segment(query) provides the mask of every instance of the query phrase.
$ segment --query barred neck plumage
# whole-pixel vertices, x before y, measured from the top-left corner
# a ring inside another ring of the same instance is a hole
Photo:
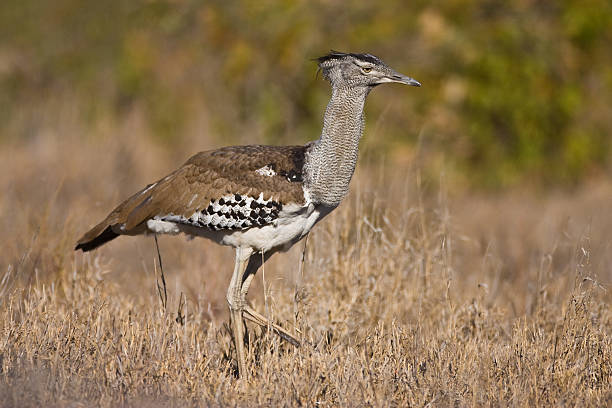
[[[312,202],[332,207],[338,206],[348,192],[351,179],[357,162],[359,141],[363,131],[364,124],[363,111],[366,98],[370,90],[370,87],[348,87],[346,88],[333,88],[331,99],[326,109],[321,137],[314,143],[306,158],[304,167],[305,173],[305,189]]]

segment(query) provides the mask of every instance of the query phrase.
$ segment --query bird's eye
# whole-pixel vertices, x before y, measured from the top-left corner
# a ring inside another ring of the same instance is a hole
[[[362,67],[362,72],[368,74],[366,73],[370,73],[372,70],[372,68],[370,67]]]

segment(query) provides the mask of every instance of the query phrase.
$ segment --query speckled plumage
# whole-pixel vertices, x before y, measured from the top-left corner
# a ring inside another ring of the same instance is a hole
[[[369,92],[369,88],[346,88],[333,90],[331,99],[326,110],[321,138],[313,143],[312,148],[308,150],[304,168],[305,186],[313,200],[318,203],[332,207],[337,207],[348,193],[350,183],[357,163],[359,142],[362,134],[364,125],[363,110],[366,98]]]

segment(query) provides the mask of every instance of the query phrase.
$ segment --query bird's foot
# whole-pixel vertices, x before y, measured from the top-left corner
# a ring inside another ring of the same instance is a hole
[[[243,310],[243,317],[250,321],[259,325],[265,328],[269,328],[285,340],[297,347],[301,346],[300,345],[300,341],[293,336],[289,332],[273,322],[250,307],[246,305]]]

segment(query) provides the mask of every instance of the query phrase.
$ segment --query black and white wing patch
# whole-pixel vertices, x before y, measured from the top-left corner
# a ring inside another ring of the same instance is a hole
[[[277,218],[283,204],[275,201],[263,199],[263,194],[256,198],[238,194],[227,195],[216,200],[211,200],[208,206],[205,208],[197,210],[190,216],[176,215],[171,214],[155,218],[159,220],[201,228],[207,228],[215,231],[220,230],[244,230],[253,227],[260,227],[271,223]]]

